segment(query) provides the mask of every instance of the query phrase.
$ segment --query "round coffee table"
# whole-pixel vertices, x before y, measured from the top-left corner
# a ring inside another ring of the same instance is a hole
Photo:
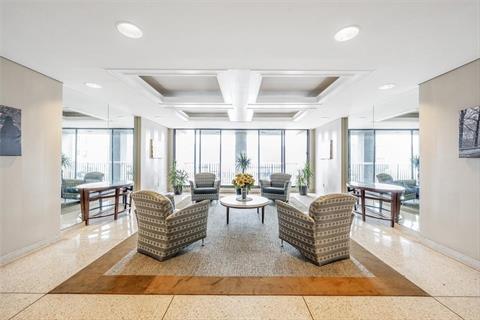
[[[237,200],[237,195],[233,195],[221,198],[220,201],[221,204],[226,207],[226,221],[229,225],[229,218],[230,208],[241,209],[257,209],[257,214],[260,208],[262,209],[262,225],[264,222],[265,208],[270,202],[270,200],[264,197],[253,195],[247,196],[253,200],[247,201],[243,201]]]

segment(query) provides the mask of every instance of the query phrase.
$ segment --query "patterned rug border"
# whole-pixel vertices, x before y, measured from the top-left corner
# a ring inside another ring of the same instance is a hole
[[[134,248],[136,239],[134,234],[117,245],[92,263],[52,290],[50,294],[147,294],[170,295],[306,295],[313,296],[317,295],[328,296],[429,296],[426,292],[404,277],[357,243],[352,240],[352,245],[358,246],[360,255],[354,257],[376,276],[374,277],[307,277],[285,276],[263,277],[231,277],[199,276],[155,276],[133,275],[104,275],[110,268]]]

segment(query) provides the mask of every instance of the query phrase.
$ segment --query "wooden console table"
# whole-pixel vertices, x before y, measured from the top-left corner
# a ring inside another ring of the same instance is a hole
[[[85,225],[88,225],[90,219],[99,218],[113,215],[115,220],[117,219],[119,213],[127,210],[127,207],[131,207],[131,202],[127,202],[127,198],[129,194],[133,189],[133,182],[129,181],[121,181],[112,183],[106,182],[87,183],[76,186],[80,194],[80,202],[81,206],[82,220],[85,221]],[[114,198],[114,210],[112,214],[102,215],[97,215],[90,218],[90,201],[109,199]],[[123,199],[124,210],[119,211],[120,197],[124,198]]]
[[[365,221],[367,216],[373,218],[383,220],[387,220],[391,222],[391,227],[394,227],[395,222],[398,221],[398,217],[400,210],[401,200],[401,196],[405,190],[405,188],[397,185],[378,183],[348,182],[347,187],[353,191],[356,196],[360,198],[361,202],[361,208],[362,220]],[[390,202],[391,206],[391,215],[390,219],[387,219],[376,216],[366,214],[366,205],[365,203],[366,199]],[[384,197],[383,194],[389,194],[391,197]]]

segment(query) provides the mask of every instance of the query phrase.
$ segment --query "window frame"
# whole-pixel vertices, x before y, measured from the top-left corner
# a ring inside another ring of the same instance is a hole
[[[219,170],[221,175],[222,169],[221,149],[222,139],[222,135],[224,131],[257,131],[257,170],[256,185],[253,187],[259,187],[261,150],[261,146],[260,131],[281,131],[281,172],[285,173],[286,168],[285,131],[306,131],[306,144],[307,148],[306,153],[306,161],[310,163],[310,149],[311,129],[294,129],[296,128],[289,129],[267,128],[254,129],[234,128],[220,129],[222,128],[173,128],[173,161],[177,161],[177,151],[176,138],[177,130],[190,130],[194,131],[194,136],[201,135],[201,130],[216,130],[220,131],[220,166]],[[197,139],[195,139],[193,148],[195,156],[194,161],[195,174],[198,172],[197,167],[200,162],[197,158],[197,150],[198,152],[198,158],[201,158],[201,150],[200,146],[197,146]],[[231,185],[224,185],[220,185],[225,188],[235,188]]]

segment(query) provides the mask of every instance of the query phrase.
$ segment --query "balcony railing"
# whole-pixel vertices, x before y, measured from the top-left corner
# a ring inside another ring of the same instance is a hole
[[[354,163],[350,165],[350,180],[352,181],[371,182],[376,181],[376,177],[372,176],[375,174],[376,175],[380,173],[386,173],[392,176],[393,180],[400,180],[417,179],[418,171],[414,167],[412,172],[412,166],[408,164],[377,163],[375,165],[375,169],[373,163]]]
[[[72,179],[83,179],[86,173],[91,172],[101,172],[105,174],[104,181],[112,181],[112,162],[78,162],[76,163],[71,163],[71,166],[69,168],[63,169],[63,178]],[[113,181],[133,180],[133,164],[130,162],[113,162]],[[75,167],[76,169],[76,175],[75,172]]]
[[[222,167],[220,171],[220,163],[205,163],[200,166],[200,169],[196,172],[211,172],[221,179],[221,185],[226,186],[231,186],[235,175],[239,172],[235,167]],[[281,163],[266,163],[259,166],[256,165],[249,168],[245,171],[253,175],[256,181],[256,185],[259,185],[259,179],[268,179],[272,173],[282,172],[282,168]],[[295,185],[297,170],[303,166],[303,163],[286,163],[286,172],[292,175],[292,185]],[[177,163],[179,169],[187,171],[190,180],[194,180],[194,167],[193,163]]]

